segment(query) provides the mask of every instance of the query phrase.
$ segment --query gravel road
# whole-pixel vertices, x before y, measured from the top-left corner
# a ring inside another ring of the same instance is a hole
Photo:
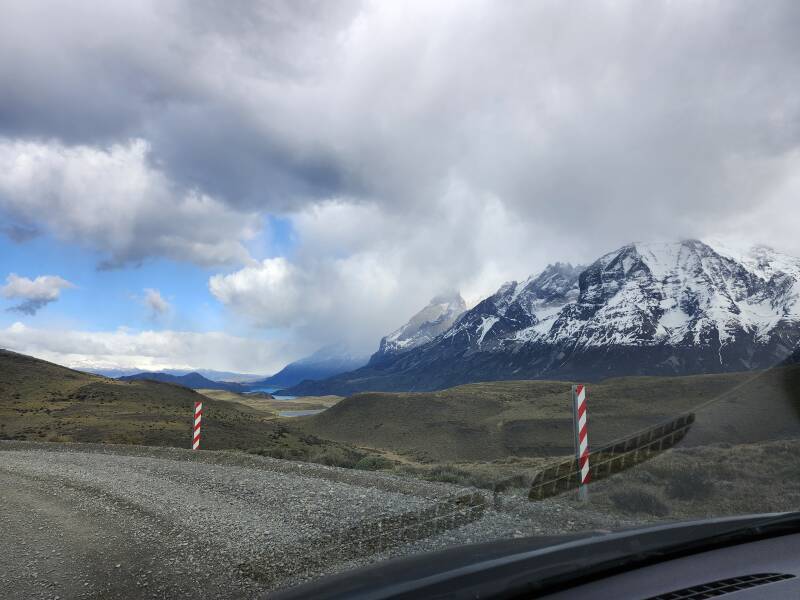
[[[355,471],[225,452],[192,452],[178,449],[13,442],[0,443],[0,598],[161,598],[208,597],[249,598],[264,597],[269,591],[304,579],[388,557],[464,543],[507,537],[599,528],[607,523],[567,504],[552,502],[532,504],[510,498],[501,502],[471,491],[467,505],[461,500],[466,492],[458,488],[378,473]],[[393,538],[388,531],[403,531]]]

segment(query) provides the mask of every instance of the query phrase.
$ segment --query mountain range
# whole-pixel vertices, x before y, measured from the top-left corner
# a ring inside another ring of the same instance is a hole
[[[718,243],[686,240],[673,243],[632,243],[604,255],[585,267],[556,262],[523,282],[506,282],[496,293],[456,317],[458,301],[449,309],[435,309],[436,299],[404,327],[384,338],[366,366],[319,381],[306,381],[281,392],[294,395],[349,394],[360,391],[393,391],[434,390],[469,382],[516,379],[596,380],[621,375],[675,375],[737,371],[770,367],[788,358],[800,343],[800,260],[760,245],[741,252]],[[449,315],[434,326],[443,314]]]
[[[204,389],[223,390],[235,392],[245,392],[249,390],[249,386],[233,382],[222,382],[210,380],[197,372],[191,372],[184,375],[174,375],[164,372],[143,372],[116,378],[121,381],[137,381],[142,380],[169,383],[192,389]]]
[[[245,383],[263,379],[265,375],[249,374],[227,371],[220,371],[208,369],[162,369],[158,371],[147,371],[147,373],[152,373],[156,372],[179,376],[186,375],[192,373],[197,373],[210,380],[220,382],[218,381],[241,383]],[[115,379],[125,376],[136,375],[143,372],[141,369],[125,368],[126,369],[119,368],[115,369],[86,369],[85,372]]]

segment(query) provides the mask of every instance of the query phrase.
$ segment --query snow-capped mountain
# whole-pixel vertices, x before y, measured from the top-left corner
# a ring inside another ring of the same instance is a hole
[[[514,281],[505,283],[494,295],[484,300],[463,315],[454,326],[444,333],[442,343],[463,348],[468,351],[479,352],[493,351],[502,348],[508,338],[518,331],[543,331],[550,327],[562,308],[578,298],[578,277],[582,269],[568,264],[557,263],[547,267],[543,272],[520,283]]]
[[[467,309],[466,304],[458,292],[439,296],[432,299],[429,304],[417,313],[403,326],[381,339],[378,351],[371,358],[369,364],[373,365],[382,363],[412,349],[425,344],[431,341],[449,329],[460,315]]]
[[[535,378],[596,379],[609,376],[644,374],[658,375],[732,371],[765,368],[778,364],[792,354],[800,341],[800,260],[761,246],[740,252],[716,243],[687,240],[675,243],[632,243],[601,257],[585,268],[556,263],[523,283],[511,282],[464,314],[450,328],[435,339],[380,365],[381,369],[366,367],[319,383],[329,391],[436,389],[473,381]],[[303,393],[320,393],[309,388]]]

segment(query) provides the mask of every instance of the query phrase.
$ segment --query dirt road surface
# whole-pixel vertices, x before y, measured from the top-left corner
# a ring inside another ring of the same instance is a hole
[[[184,598],[193,597],[261,598],[274,589],[315,576],[391,556],[440,548],[446,545],[549,531],[536,523],[553,523],[553,516],[564,514],[558,504],[544,505],[536,510],[550,513],[524,516],[486,506],[469,506],[468,518],[441,517],[459,488],[376,473],[340,469],[231,453],[115,446],[0,442],[0,598]],[[411,527],[412,538],[381,540],[379,546],[357,543],[358,551],[349,555],[342,540],[370,536],[369,523],[407,523],[416,516],[437,520],[434,531]],[[570,522],[575,529],[587,529],[596,524],[579,516]]]

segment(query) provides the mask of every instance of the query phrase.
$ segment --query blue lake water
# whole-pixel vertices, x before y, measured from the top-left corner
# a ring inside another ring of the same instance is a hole
[[[281,388],[275,387],[253,387],[248,389],[245,393],[260,392],[265,392],[271,394]],[[293,400],[297,398],[296,396],[280,395],[274,395],[275,400]]]

